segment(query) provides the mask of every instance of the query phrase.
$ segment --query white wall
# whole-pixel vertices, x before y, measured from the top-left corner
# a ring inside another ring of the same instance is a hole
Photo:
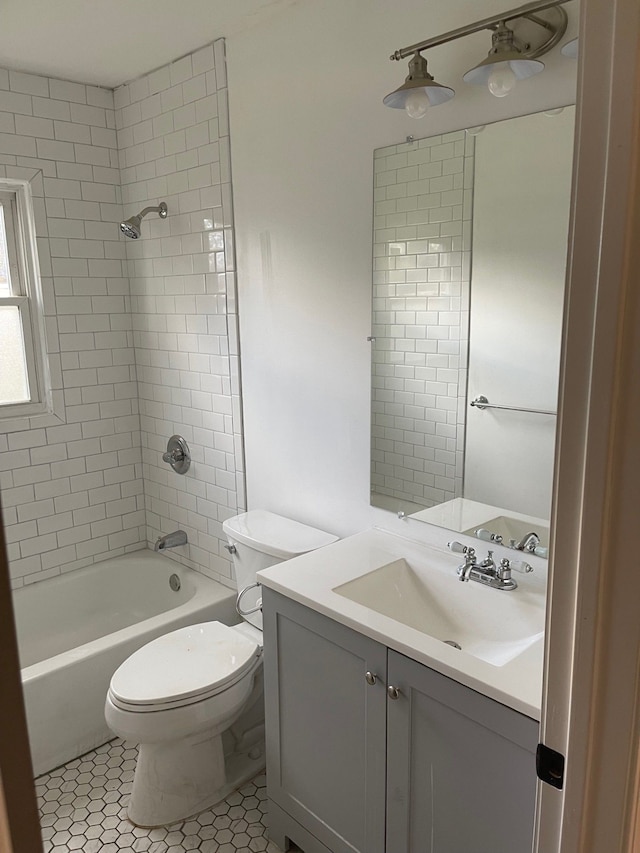
[[[556,411],[557,402],[575,111],[572,107],[557,115],[540,114],[488,127],[476,137],[472,255],[471,321],[469,359],[469,399],[484,395],[492,403]],[[464,497],[547,519],[550,513],[556,418],[544,415],[468,407]]]
[[[489,35],[482,33],[432,51],[428,59],[437,79],[452,84],[459,92],[453,101],[436,109],[420,124],[381,105],[382,96],[397,87],[406,74],[406,64],[387,61],[392,50],[503,9],[503,0],[448,3],[420,0],[326,0],[322,3],[303,0],[275,19],[227,41],[236,225],[238,230],[239,299],[249,507],[265,507],[344,535],[392,517],[369,506],[370,343],[371,291],[372,149],[403,141],[407,134],[429,135],[569,103],[575,98],[575,65],[556,52],[545,58],[546,72],[521,84],[516,92],[502,100],[462,84],[461,75],[488,52]],[[575,34],[576,4],[569,4],[570,34]]]

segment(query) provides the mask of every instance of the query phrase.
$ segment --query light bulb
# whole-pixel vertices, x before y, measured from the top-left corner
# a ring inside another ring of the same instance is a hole
[[[516,85],[517,78],[507,62],[496,64],[487,81],[489,90],[493,96],[500,98],[509,94]]]
[[[419,119],[424,117],[427,111],[430,106],[430,102],[427,94],[424,89],[416,88],[407,95],[405,102],[405,110],[409,117],[415,119]]]

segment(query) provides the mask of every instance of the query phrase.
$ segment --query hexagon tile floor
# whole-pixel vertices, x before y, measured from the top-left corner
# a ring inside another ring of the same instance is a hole
[[[77,759],[38,778],[36,784],[45,853],[69,853],[76,850],[85,853],[124,853],[128,851],[152,853],[182,853],[186,851],[200,851],[204,853],[280,853],[279,849],[265,837],[265,818],[267,807],[266,783],[264,773],[233,793],[223,802],[193,818],[168,827],[150,830],[134,827],[126,818],[126,807],[131,789],[137,749],[120,739],[116,739]]]

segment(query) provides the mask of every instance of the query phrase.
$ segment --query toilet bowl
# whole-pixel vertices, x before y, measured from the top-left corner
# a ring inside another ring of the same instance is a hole
[[[262,616],[259,607],[256,571],[335,541],[337,537],[265,511],[251,511],[223,522],[229,544],[245,622],[230,627],[216,621],[188,626],[151,641],[128,658],[113,674],[105,704],[105,721],[115,734],[140,745],[128,811],[129,820],[140,827],[164,826],[192,816],[220,801],[264,768],[264,726],[262,658]]]
[[[260,632],[252,639],[241,626],[231,628],[217,621],[185,627],[156,639],[136,652],[114,673],[106,700],[105,721],[117,735],[140,744],[128,817],[136,825],[148,827],[168,824],[189,816],[224,798],[239,783],[238,778],[226,779],[222,735],[237,719],[253,692],[262,652]],[[243,782],[261,768],[247,757]]]

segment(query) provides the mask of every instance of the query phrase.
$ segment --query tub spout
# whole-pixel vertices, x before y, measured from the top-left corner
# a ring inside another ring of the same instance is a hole
[[[182,530],[178,530],[166,535],[158,537],[154,545],[154,551],[158,552],[161,551],[187,544],[188,540],[186,532]]]

